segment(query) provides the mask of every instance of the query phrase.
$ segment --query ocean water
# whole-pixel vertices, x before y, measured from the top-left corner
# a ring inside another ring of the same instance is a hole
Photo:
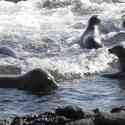
[[[120,30],[125,31],[121,24],[124,19],[125,7],[124,0],[55,0],[51,0],[48,4],[46,0],[33,0],[21,1],[17,3],[10,2],[8,1],[0,0],[0,45],[4,45],[10,47],[15,50],[19,58],[14,58],[6,56],[0,58],[0,65],[12,64],[22,67],[22,74],[31,70],[38,67],[49,71],[55,78],[58,84],[59,88],[53,92],[45,96],[35,95],[31,93],[14,89],[0,89],[0,118],[4,118],[8,117],[19,116],[36,112],[43,112],[53,110],[59,106],[72,105],[76,105],[81,107],[87,109],[99,108],[103,110],[107,110],[113,107],[125,104],[125,98],[124,83],[119,81],[101,77],[101,74],[105,73],[118,71],[118,61],[117,57],[108,53],[108,49],[112,46],[121,42],[124,44],[124,35],[119,39],[117,38],[111,39],[112,34],[119,32]],[[105,47],[101,48],[97,50],[94,49],[90,50],[85,49],[81,49],[78,43],[80,37],[86,28],[88,19],[96,13],[102,21],[101,30],[105,38],[104,43]]]

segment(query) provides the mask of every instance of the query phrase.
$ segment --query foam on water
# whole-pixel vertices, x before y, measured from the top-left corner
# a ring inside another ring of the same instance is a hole
[[[106,13],[106,8],[111,8],[110,13],[113,9],[117,10],[117,6],[113,5],[113,3],[109,4],[105,3],[98,4],[95,0],[94,3],[88,0],[84,1],[72,1],[72,5],[70,6],[61,8],[48,10],[43,8],[38,8],[37,4],[42,1],[37,0],[38,1],[31,0],[23,2],[25,1],[15,4],[11,2],[0,1],[1,6],[0,8],[1,12],[0,21],[0,34],[1,44],[9,44],[9,46],[14,47],[22,54],[19,55],[23,56],[23,52],[27,52],[30,56],[23,59],[29,63],[36,66],[46,67],[50,71],[55,72],[55,71],[65,78],[65,77],[69,76],[69,79],[76,74],[76,76],[82,76],[86,73],[96,73],[104,70],[108,67],[108,63],[114,59],[109,56],[107,52],[104,50],[85,52],[78,52],[80,47],[73,49],[72,46],[70,47],[67,40],[74,35],[78,38],[77,34],[81,34],[85,29],[76,29],[70,28],[71,25],[78,21],[77,17],[75,16],[71,6],[77,4],[80,2],[82,3],[82,8],[88,12],[88,14],[93,13],[93,6],[95,11],[100,9]],[[84,19],[83,14],[79,20],[85,25],[89,16]],[[62,31],[65,34],[69,34],[68,39],[64,37],[66,35],[62,35]],[[49,38],[47,42],[42,39],[45,37]],[[50,52],[53,56],[50,58],[47,56]],[[89,13],[90,6],[92,10]],[[31,68],[32,66],[27,65]],[[82,9],[79,11],[83,11]],[[75,32],[79,32],[75,34]],[[40,55],[44,55],[44,59],[43,56]],[[41,5],[44,3],[42,2]]]
[[[85,29],[78,29],[70,28],[71,25],[79,21],[86,25],[88,18],[91,13],[94,13],[92,8],[94,8],[95,13],[96,12],[101,9],[100,15],[103,20],[109,21],[109,20],[113,21],[113,17],[119,18],[122,14],[124,7],[120,7],[121,5],[120,3],[116,4],[112,3],[109,4],[104,1],[100,3],[96,1],[93,2],[88,0],[85,1],[72,1],[71,6],[55,9],[48,10],[41,7],[35,6],[39,3],[43,4],[45,2],[31,0],[27,1],[23,1],[16,4],[11,2],[0,1],[0,14],[1,12],[0,21],[0,43],[3,44],[8,45],[15,48],[20,54],[20,56],[24,56],[24,61],[36,66],[46,67],[50,71],[56,72],[60,74],[64,77],[69,75],[69,80],[72,75],[77,74],[78,76],[82,76],[86,73],[94,73],[99,72],[104,70],[108,67],[108,63],[114,59],[104,50],[85,52],[79,52],[79,47],[74,49],[73,46],[69,46],[69,39],[73,37],[79,37],[84,30]],[[86,12],[82,10],[86,10],[88,12],[88,16],[83,15],[79,17],[75,16],[73,11],[71,11],[73,6],[78,6],[80,2],[81,6],[82,6],[78,13]],[[50,58],[48,58],[48,54],[55,55]],[[25,58],[25,53],[30,53]],[[46,37],[49,40],[42,40]],[[89,13],[88,9],[92,9]],[[68,39],[67,37],[65,34],[68,34]],[[117,16],[113,16],[117,13]],[[110,19],[108,16],[110,13]],[[25,65],[24,63],[20,65]],[[42,58],[43,56],[44,54],[44,58]],[[70,42],[73,43],[73,41]]]
[[[98,73],[105,70],[105,69],[109,68],[108,62],[109,63],[111,63],[113,59],[113,56],[108,54],[107,50],[106,50],[101,49],[97,51],[93,50],[92,50],[88,52],[82,51],[74,55],[73,53],[71,56],[70,51],[68,54],[64,55],[61,53],[57,58],[57,56],[46,58],[42,58],[42,59],[34,57],[32,58],[27,59],[27,64],[28,62],[29,69],[31,69],[30,67],[34,68],[37,67],[37,66],[48,70],[58,79],[58,76],[60,79],[60,75],[63,79],[71,79],[84,77],[84,75],[89,73],[93,74],[94,73]],[[60,56],[61,55],[63,56]]]

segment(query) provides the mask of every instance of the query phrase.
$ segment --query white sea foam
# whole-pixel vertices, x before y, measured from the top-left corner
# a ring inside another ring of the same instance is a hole
[[[29,0],[27,1],[22,1],[16,4],[11,2],[4,1],[0,1],[0,43],[11,47],[16,49],[20,56],[17,60],[25,71],[32,69],[30,68],[40,67],[44,68],[50,71],[57,76],[63,77],[65,79],[78,77],[82,77],[88,73],[97,73],[105,70],[109,67],[109,63],[115,58],[109,55],[106,49],[93,50],[89,51],[85,51],[80,49],[78,43],[78,39],[84,30],[87,24],[86,24],[91,14],[99,13],[101,19],[107,21],[111,20],[112,21],[121,19],[121,15],[123,14],[124,9],[124,5],[120,3],[114,3],[110,1],[108,4],[106,0],[99,1],[95,0],[96,1],[88,0],[77,0],[79,1],[74,0],[70,1],[71,5],[70,4],[63,6],[57,8],[57,7],[49,9],[47,8],[42,8],[45,1],[37,0]],[[74,23],[75,24],[79,22],[83,23],[84,27],[80,29],[75,28],[71,27]],[[16,62],[10,61],[14,59],[9,59],[11,64]],[[1,59],[2,62],[6,62],[7,60]],[[75,42],[71,39],[76,38]],[[62,0],[63,3],[66,0]],[[80,8],[77,7],[80,5]],[[84,14],[87,13],[87,15]]]

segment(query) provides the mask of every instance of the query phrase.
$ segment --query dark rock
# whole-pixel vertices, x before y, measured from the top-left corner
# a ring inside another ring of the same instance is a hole
[[[0,88],[18,88],[18,89],[30,91],[35,92],[41,92],[39,93],[47,92],[56,88],[57,88],[56,82],[52,76],[47,72],[41,69],[37,68],[38,69],[34,69],[23,75],[16,75],[10,76],[6,75],[4,76],[0,76]]]
[[[23,118],[16,117],[11,124],[12,125],[64,125],[71,120],[67,119],[66,118],[62,116],[58,116],[53,113],[49,112],[46,113],[40,114],[37,116],[31,116],[21,117]]]
[[[10,125],[10,121],[4,120],[0,120],[0,125]]]
[[[125,125],[125,113],[106,113],[100,112],[102,113],[98,113],[95,117],[95,121],[94,119],[95,125]]]
[[[121,107],[116,107],[111,110],[110,112],[113,113],[117,113],[123,111],[125,112],[125,106],[119,106]]]
[[[97,108],[92,111],[95,113],[99,113],[100,112],[98,108]]]
[[[61,112],[59,107],[58,110],[58,114],[57,112],[57,108],[54,114],[54,112],[47,112],[39,114],[35,114],[22,117],[15,117],[11,123],[12,124],[8,123],[8,125],[125,125],[125,111],[121,112],[118,111],[114,112],[113,110],[119,109],[117,108],[113,109],[112,108],[113,113],[97,111],[96,112],[94,115],[90,115],[87,117],[85,116],[81,117],[81,114],[79,118],[78,116],[75,118],[76,114],[79,115],[78,111],[82,109],[79,108],[77,107],[68,106],[68,109],[67,107],[61,108]],[[1,123],[0,125],[6,125],[7,122],[3,121],[0,122]],[[120,107],[124,109],[124,106],[122,106]],[[71,113],[75,114],[73,117],[72,114],[69,113]],[[86,114],[86,113],[87,112],[83,113]],[[65,114],[66,116],[64,116]],[[68,119],[67,117],[68,115]],[[66,110],[67,108],[67,111]],[[67,115],[66,114],[67,112]]]
[[[89,118],[87,119],[82,119],[71,122],[66,124],[67,125],[95,125],[93,119]]]
[[[80,119],[84,117],[84,113],[81,108],[80,108],[76,106],[68,106],[64,108],[60,108],[56,109],[55,114],[56,112],[56,116],[57,115],[65,116],[67,118],[74,119],[75,120]]]

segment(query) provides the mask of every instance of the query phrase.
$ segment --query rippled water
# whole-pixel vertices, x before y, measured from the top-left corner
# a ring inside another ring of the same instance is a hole
[[[34,68],[39,67],[47,70],[52,73],[58,82],[59,88],[53,92],[47,95],[43,96],[34,95],[31,93],[26,92],[12,89],[0,89],[0,117],[12,117],[16,115],[21,115],[28,114],[34,112],[42,112],[50,110],[62,105],[74,104],[84,108],[90,109],[99,107],[104,110],[106,110],[117,105],[124,105],[125,101],[124,84],[116,80],[107,79],[100,76],[100,74],[104,72],[117,71],[117,65],[111,65],[117,62],[117,58],[114,56],[108,53],[107,49],[117,43],[122,42],[124,43],[124,37],[120,37],[120,39],[113,39],[109,37],[114,33],[124,29],[121,26],[122,22],[124,18],[125,6],[124,0],[57,0],[56,2],[53,0],[49,4],[45,4],[47,0],[34,0],[22,1],[18,3],[14,3],[1,0],[0,3],[0,45],[6,45],[13,48],[16,52],[19,58],[5,57],[0,57],[0,65],[12,64],[20,66],[22,69],[22,73],[26,72]],[[98,14],[102,21],[102,25],[101,29],[106,39],[104,42],[105,47],[97,50],[84,50],[79,47],[78,41],[86,26],[88,20],[92,14]],[[88,75],[92,75],[92,77],[88,77]]]

